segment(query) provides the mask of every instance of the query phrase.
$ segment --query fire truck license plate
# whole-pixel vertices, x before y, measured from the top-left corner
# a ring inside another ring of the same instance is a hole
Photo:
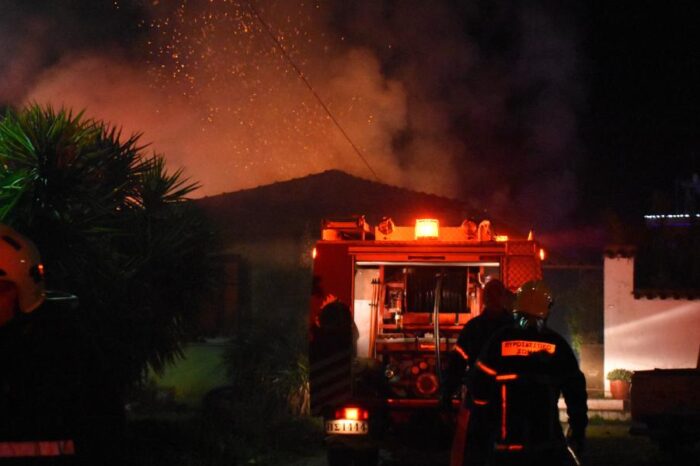
[[[360,421],[341,419],[339,420],[334,420],[326,421],[325,426],[326,433],[330,434],[347,435],[360,435],[368,433],[368,421]]]

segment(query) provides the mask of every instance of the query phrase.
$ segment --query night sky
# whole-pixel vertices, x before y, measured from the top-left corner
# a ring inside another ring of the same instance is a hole
[[[592,207],[608,205],[628,220],[645,213],[666,213],[674,209],[674,182],[690,180],[692,173],[700,173],[700,119],[697,114],[700,103],[698,88],[700,81],[700,50],[696,45],[700,40],[697,24],[699,10],[697,6],[687,2],[598,2],[597,8],[592,8],[588,47],[592,65],[589,79],[591,92],[590,111],[582,121],[582,129],[589,153],[585,170],[581,178],[584,183],[589,182],[594,186],[582,200],[582,206]]]
[[[671,2],[485,1],[346,1],[258,0],[252,4],[361,151],[382,182],[469,200],[495,214],[509,216],[564,238],[575,232],[603,231],[612,217],[637,223],[645,212],[674,210],[674,184],[700,171],[698,100],[695,91],[700,75],[696,8]],[[181,166],[204,185],[199,195],[213,195],[336,168],[367,179],[375,178],[337,130],[271,40],[255,13],[245,1],[43,1],[1,0],[0,5],[0,105],[20,106],[31,101],[88,110],[87,114],[123,127],[126,132],[143,132],[152,149],[165,154],[173,168]]]

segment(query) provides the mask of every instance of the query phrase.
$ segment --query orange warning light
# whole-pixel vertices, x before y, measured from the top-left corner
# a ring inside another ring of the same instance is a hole
[[[369,412],[365,409],[358,407],[346,407],[336,410],[335,415],[336,419],[359,420],[367,420],[369,417]]]
[[[417,219],[415,227],[415,239],[437,239],[439,235],[439,221],[436,219]]]
[[[312,259],[314,259],[315,260],[317,256],[317,249],[314,247],[312,250]]]

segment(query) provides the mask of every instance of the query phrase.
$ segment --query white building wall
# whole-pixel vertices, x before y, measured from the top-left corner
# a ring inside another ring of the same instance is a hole
[[[657,368],[681,368],[696,367],[700,346],[700,300],[634,298],[633,291],[634,258],[606,258],[604,264],[604,343],[605,347],[604,364],[605,375],[614,368],[623,368],[631,370],[647,370]],[[605,389],[609,392],[609,381],[605,379]]]

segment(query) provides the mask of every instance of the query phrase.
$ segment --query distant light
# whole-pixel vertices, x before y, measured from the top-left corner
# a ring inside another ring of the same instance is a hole
[[[687,213],[683,214],[652,214],[644,216],[645,222],[649,227],[657,228],[666,226],[671,227],[688,227],[700,220],[700,213],[690,214]]]
[[[542,248],[540,248],[539,251],[539,257],[541,261],[544,261],[546,257],[546,253],[544,249]]]
[[[656,214],[652,215],[645,215],[644,218],[648,220],[665,219],[688,219],[693,217],[696,218],[700,218],[700,214]]]
[[[504,242],[508,241],[509,238],[508,235],[496,235],[495,237],[495,241],[500,242]]]
[[[417,219],[415,227],[415,239],[437,239],[439,236],[439,221],[436,219]]]
[[[314,247],[312,250],[312,259],[314,259],[315,260],[317,256],[317,249]]]

